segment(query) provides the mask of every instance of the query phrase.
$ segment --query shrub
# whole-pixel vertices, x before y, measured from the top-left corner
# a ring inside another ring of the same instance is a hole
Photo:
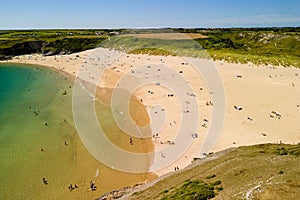
[[[293,148],[289,150],[289,154],[291,155],[295,155],[299,156],[300,154],[300,147],[295,147],[297,148]]]
[[[223,187],[222,186],[215,188],[219,191],[222,191],[223,189]]]
[[[180,188],[176,189],[174,193],[164,197],[163,199],[167,200],[168,199],[179,199],[204,200],[210,199],[214,197],[215,197],[214,187],[211,185],[199,180],[195,180],[193,181],[189,181],[183,184]]]
[[[288,155],[288,150],[283,147],[281,148],[277,148],[275,154],[280,155]]]
[[[221,183],[221,181],[219,180],[211,184],[214,186],[220,185]]]
[[[206,179],[210,179],[216,177],[216,175],[214,174],[207,176]]]

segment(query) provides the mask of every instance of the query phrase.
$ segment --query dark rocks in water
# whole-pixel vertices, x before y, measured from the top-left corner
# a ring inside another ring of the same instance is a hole
[[[65,90],[63,93],[63,95],[67,95],[67,91]]]

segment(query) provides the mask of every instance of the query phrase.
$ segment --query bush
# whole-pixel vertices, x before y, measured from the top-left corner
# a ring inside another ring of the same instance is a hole
[[[174,193],[164,197],[162,199],[166,200],[169,199],[178,199],[205,200],[215,197],[214,187],[211,185],[199,180],[195,180],[193,181],[189,181],[183,184],[180,188],[176,189]]]
[[[210,179],[216,177],[216,175],[214,174],[212,175],[210,175],[206,177],[206,179]]]
[[[283,147],[281,148],[277,148],[275,154],[280,155],[288,155],[288,150]]]
[[[215,188],[219,191],[222,191],[223,189],[223,187],[222,186]]]
[[[289,150],[289,154],[291,155],[295,155],[299,156],[300,154],[300,147],[295,147],[297,148],[293,148]]]
[[[219,180],[211,184],[214,186],[220,185],[221,183],[221,181]]]

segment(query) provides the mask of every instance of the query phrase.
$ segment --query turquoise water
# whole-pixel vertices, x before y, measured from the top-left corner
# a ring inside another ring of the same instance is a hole
[[[149,179],[156,177],[151,174],[130,174],[117,171],[103,165],[91,156],[83,146],[77,134],[74,124],[72,114],[72,99],[73,79],[66,75],[43,67],[7,64],[0,64],[0,200],[5,199],[94,199],[102,194],[106,192]],[[104,123],[103,128],[109,131],[111,135],[116,136],[114,140],[128,145],[128,139],[121,140],[120,136],[125,134],[115,127],[109,108],[103,106],[102,113],[98,113]],[[100,175],[94,180],[98,187],[96,191],[89,190],[89,182],[94,179],[98,170]],[[74,184],[76,183],[79,188],[71,192],[67,189],[70,183]],[[49,181],[47,185],[43,184],[42,177]]]
[[[0,199],[16,198],[30,194],[35,198],[39,197],[39,189],[42,177],[51,177],[51,173],[55,173],[59,174],[65,170],[63,165],[58,171],[56,165],[64,163],[68,156],[72,157],[72,150],[65,149],[64,141],[70,142],[75,132],[72,124],[71,101],[72,80],[67,78],[57,72],[47,69],[29,66],[0,65],[0,164],[1,168],[0,173]],[[71,151],[68,153],[60,154],[64,151]],[[62,94],[67,91],[66,95]]]

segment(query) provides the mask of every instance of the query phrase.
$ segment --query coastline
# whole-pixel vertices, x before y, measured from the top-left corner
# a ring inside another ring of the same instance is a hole
[[[227,97],[226,114],[225,122],[222,134],[212,152],[217,152],[232,147],[262,143],[275,142],[296,143],[300,141],[298,119],[300,119],[299,108],[295,107],[300,103],[299,89],[300,85],[299,77],[294,74],[300,74],[299,68],[288,68],[269,66],[264,66],[256,67],[249,64],[241,64],[225,63],[222,61],[214,61],[224,83]],[[184,74],[189,81],[197,88],[201,87],[204,90],[197,90],[198,101],[201,114],[199,125],[199,137],[181,158],[171,165],[159,171],[154,172],[159,176],[174,171],[174,167],[178,166],[181,169],[189,165],[194,157],[199,157],[200,146],[206,135],[209,124],[208,122],[206,128],[201,126],[204,118],[210,121],[211,115],[211,107],[204,104],[211,99],[204,79],[200,80],[192,74],[195,72],[184,69]],[[161,132],[160,137],[154,140],[156,150],[165,147],[164,142],[173,139],[178,127],[174,124],[168,127],[169,122],[180,121],[180,114],[175,114],[179,111],[175,109],[177,104],[176,100],[161,96],[169,90],[159,88],[154,85],[140,87],[135,93],[136,97],[143,100],[143,105],[148,108],[161,103],[167,110],[173,110],[166,118],[166,122]],[[43,57],[40,55],[30,55],[20,56],[9,61],[9,63],[19,63],[45,66],[76,77],[82,63],[92,50],[82,52],[68,55]],[[161,64],[161,60],[176,70],[181,69],[180,61],[177,57],[163,56],[133,55],[131,53],[128,57],[124,57],[115,63],[116,68],[106,71],[106,76],[110,77],[109,80],[100,82],[98,86],[114,87],[119,77],[131,70],[130,65],[141,65],[151,59],[151,63],[157,63]],[[270,117],[272,110],[282,113],[282,118],[278,120]],[[240,106],[244,109],[240,112],[234,109],[234,105]],[[147,91],[155,91],[153,95],[147,94]],[[285,96],[296,97],[285,100]],[[284,94],[279,94],[277,90],[284,91]],[[237,78],[238,73],[242,75],[242,78]],[[287,133],[283,135],[284,130]]]
[[[78,134],[74,131],[74,136],[72,132],[72,138],[68,143],[69,147],[74,147],[74,156],[71,162],[75,164],[74,168],[70,169],[72,176],[60,176],[55,179],[59,184],[52,185],[54,181],[52,178],[50,184],[45,191],[44,185],[37,184],[38,190],[36,192],[44,194],[50,194],[54,198],[58,198],[60,194],[66,199],[83,198],[94,199],[103,193],[128,185],[132,185],[138,182],[145,183],[158,177],[152,173],[132,174],[114,170],[101,163],[90,154],[83,144]],[[58,74],[65,79],[65,77],[73,81],[74,77],[73,75],[56,69],[48,66],[32,64],[11,63],[7,64],[2,62],[5,66],[18,66],[26,68],[30,68],[39,69],[39,71],[45,71],[43,70],[53,71],[52,74]],[[128,145],[128,139],[121,134],[122,138],[118,138],[118,145],[125,147],[129,147],[128,151],[144,152],[149,151],[154,148],[150,145],[146,146],[142,144],[147,142],[143,141],[136,141],[134,147]],[[100,174],[98,178],[94,178],[95,184],[98,187],[96,191],[89,191],[88,185],[90,180],[92,180],[95,176],[95,172]],[[67,188],[70,180],[75,182],[79,188],[74,191],[70,192]],[[99,102],[96,106],[101,109],[106,108],[106,106],[102,106]],[[71,125],[73,129],[75,128],[74,124],[70,118]],[[109,124],[105,127],[112,128],[111,124]],[[112,138],[111,141],[115,142],[116,138]],[[104,88],[104,90],[112,90],[108,88]],[[115,131],[117,135],[121,131]],[[109,180],[111,180],[108,184],[104,184]],[[140,119],[144,119],[142,115]],[[68,117],[66,121],[70,121]],[[58,193],[54,193],[56,189]],[[68,89],[68,96],[70,93]],[[56,186],[55,190],[52,189]],[[103,112],[107,113],[106,110]]]

